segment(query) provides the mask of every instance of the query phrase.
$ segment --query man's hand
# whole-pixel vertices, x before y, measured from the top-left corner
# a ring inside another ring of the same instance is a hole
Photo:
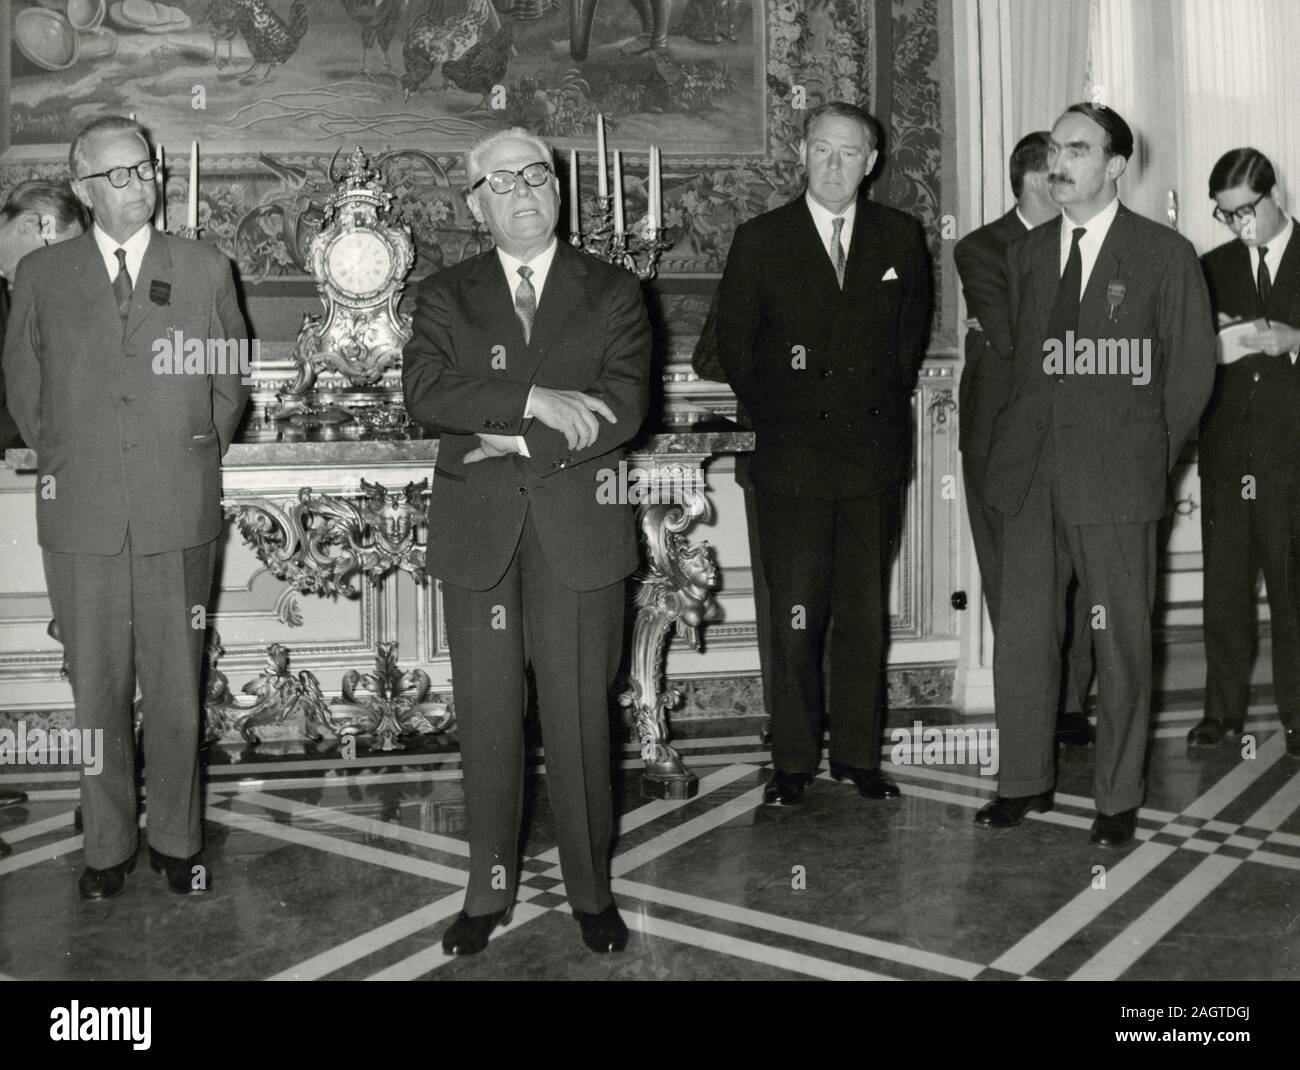
[[[603,400],[577,391],[552,389],[533,386],[529,403],[531,414],[545,425],[563,433],[571,450],[582,450],[594,443],[600,427],[594,413],[603,416],[611,423],[617,423],[614,413]]]
[[[481,444],[464,456],[462,463],[467,464],[473,463],[487,459],[504,456],[518,452],[514,436],[490,434],[477,434]]]
[[[1255,332],[1240,339],[1241,344],[1253,351],[1262,352],[1274,356],[1290,352],[1300,346],[1300,330],[1280,323],[1272,323],[1269,329]]]

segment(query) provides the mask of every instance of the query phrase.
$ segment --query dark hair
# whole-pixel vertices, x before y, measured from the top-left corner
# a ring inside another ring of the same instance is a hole
[[[74,194],[67,182],[58,182],[33,179],[19,183],[9,193],[0,209],[0,217],[7,222],[30,211],[40,216],[49,215],[54,218],[57,229],[62,230],[76,223],[85,231],[92,223],[84,206]]]
[[[816,120],[826,115],[854,120],[863,126],[871,150],[879,149],[881,140],[879,123],[872,115],[859,106],[843,101],[830,101],[809,110],[804,119],[803,134],[806,140]]]
[[[79,130],[73,139],[69,153],[69,167],[74,178],[82,177],[87,166],[86,155],[86,144],[90,139],[106,133],[121,132],[130,132],[137,136],[144,144],[148,152],[153,153],[147,130],[133,119],[119,116],[105,116],[94,120]]]
[[[1268,194],[1277,183],[1273,166],[1268,158],[1257,149],[1250,147],[1232,149],[1219,158],[1209,175],[1209,194],[1211,198],[1244,182],[1253,193]]]
[[[1022,138],[1013,149],[1009,162],[1010,182],[1013,194],[1018,199],[1021,195],[1023,187],[1023,178],[1026,173],[1044,172],[1048,170],[1047,160],[1050,143],[1050,133],[1046,131],[1035,131]]]
[[[1098,124],[1106,134],[1106,143],[1103,148],[1107,155],[1118,155],[1130,159],[1134,150],[1134,139],[1131,129],[1125,121],[1116,111],[1103,105],[1082,102],[1069,106],[1061,116],[1073,113],[1083,115]]]

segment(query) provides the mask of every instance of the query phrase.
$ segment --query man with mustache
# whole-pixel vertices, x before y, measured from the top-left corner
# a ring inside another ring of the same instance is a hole
[[[1168,476],[1207,402],[1214,378],[1215,346],[1208,294],[1193,247],[1173,230],[1135,214],[1120,204],[1117,185],[1134,147],[1132,131],[1114,109],[1085,102],[1068,107],[1052,129],[1048,161],[1051,193],[1064,210],[1060,219],[1039,226],[1011,244],[1007,254],[1010,395],[993,424],[986,478],[988,502],[1002,514],[1001,543],[1016,547],[1016,568],[1002,570],[994,669],[995,699],[1001,749],[999,795],[975,816],[981,827],[1005,828],[1019,824],[1028,812],[1052,810],[1055,778],[1053,732],[1059,686],[1066,589],[1076,574],[1092,625],[1099,691],[1092,844],[1119,848],[1132,842],[1144,792],[1143,767],[1150,709],[1157,524],[1165,513]]]

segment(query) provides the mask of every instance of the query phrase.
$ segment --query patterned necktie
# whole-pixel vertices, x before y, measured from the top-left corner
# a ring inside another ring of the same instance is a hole
[[[119,313],[125,329],[131,306],[133,290],[132,282],[126,264],[126,250],[119,248],[114,251],[119,264],[119,270],[113,281],[113,287]]]
[[[845,221],[844,217],[836,217],[832,219],[833,225],[831,242],[834,253],[834,264],[837,280],[842,290],[844,282],[846,263],[846,255],[841,240],[842,229]]]
[[[515,309],[521,324],[526,343],[530,343],[532,329],[537,307],[536,294],[534,287],[529,280],[534,270],[526,266],[521,266],[517,270],[521,277],[521,281],[515,292]]]
[[[1272,287],[1271,276],[1266,260],[1268,250],[1266,246],[1258,246],[1259,258],[1257,273],[1257,287],[1261,312],[1268,302]]]
[[[1067,333],[1077,330],[1082,280],[1082,266],[1080,246],[1081,239],[1086,232],[1086,228],[1079,227],[1072,230],[1073,238],[1066,265],[1059,281],[1050,316],[1048,337],[1065,342]]]

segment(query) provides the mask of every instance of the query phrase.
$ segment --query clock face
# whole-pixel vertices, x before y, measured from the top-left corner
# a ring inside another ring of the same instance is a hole
[[[391,280],[392,257],[387,244],[371,231],[360,230],[344,234],[333,243],[329,250],[325,265],[331,280],[339,289],[351,295],[371,294],[383,287]]]

